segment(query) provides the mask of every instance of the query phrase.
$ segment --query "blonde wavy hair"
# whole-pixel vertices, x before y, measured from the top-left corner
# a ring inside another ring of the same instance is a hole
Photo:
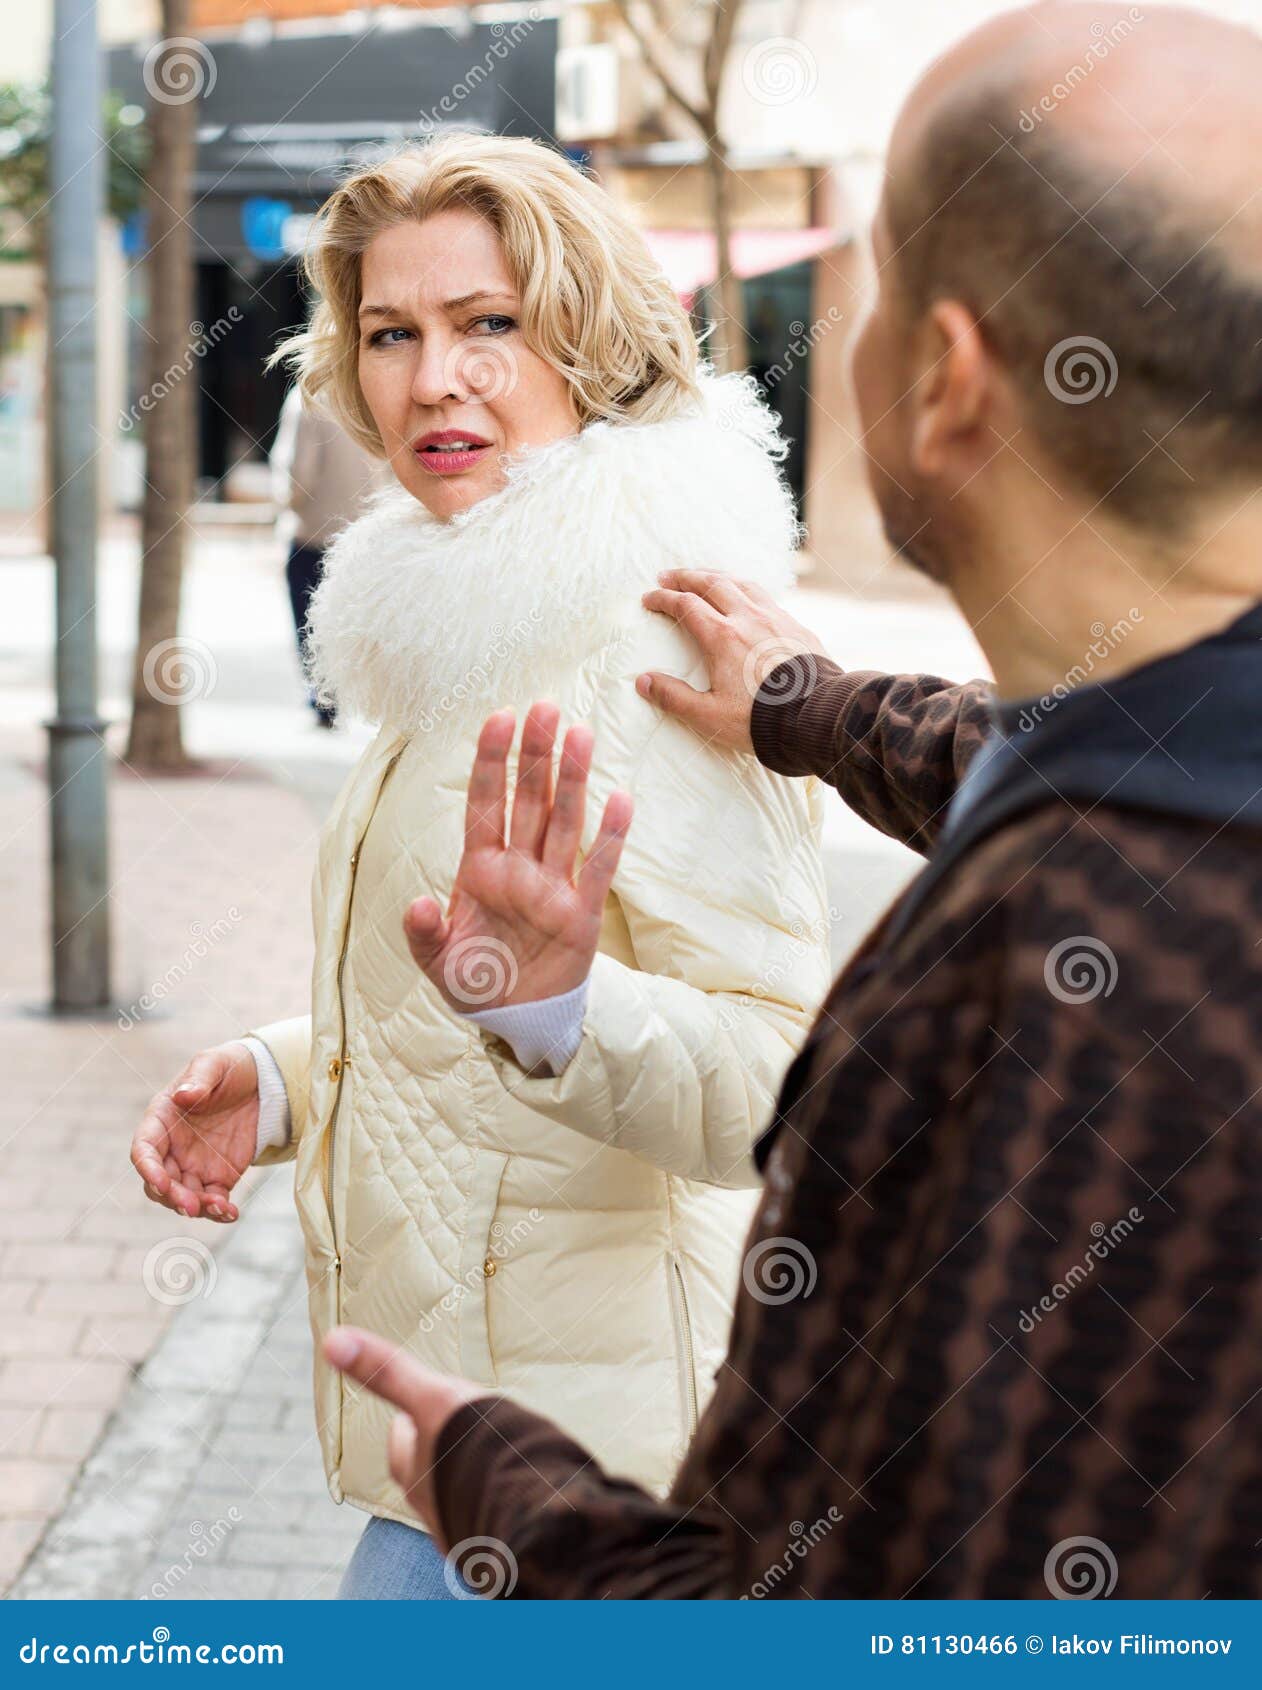
[[[269,368],[281,361],[293,369],[305,399],[328,411],[368,451],[381,457],[384,448],[358,380],[362,254],[377,234],[404,221],[418,221],[459,206],[484,217],[496,231],[521,302],[521,328],[527,342],[566,377],[582,427],[597,419],[655,422],[680,414],[697,399],[698,347],[687,315],[637,229],[606,192],[556,152],[532,140],[462,133],[405,148],[347,177],[315,216],[302,265],[316,302],[307,327],[285,339],[268,360]]]

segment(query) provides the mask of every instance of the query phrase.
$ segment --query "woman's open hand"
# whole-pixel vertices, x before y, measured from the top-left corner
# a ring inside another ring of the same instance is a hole
[[[254,1158],[258,1124],[258,1080],[255,1060],[245,1043],[234,1041],[199,1052],[175,1081],[152,1099],[132,1142],[131,1159],[151,1199],[187,1217],[234,1222],[240,1213],[229,1195]]]
[[[587,727],[572,726],[565,737],[554,791],[552,764],[559,712],[555,704],[533,704],[524,726],[511,821],[507,824],[506,768],[516,726],[513,711],[497,711],[483,724],[468,792],[464,850],[446,917],[432,898],[417,899],[404,914],[404,929],[412,956],[449,1004],[460,1013],[534,1001],[571,991],[586,979],[596,953],[604,901],[615,873],[633,811],[629,794],[615,791],[607,801],[594,847],[575,876],[584,819],[593,737]]]

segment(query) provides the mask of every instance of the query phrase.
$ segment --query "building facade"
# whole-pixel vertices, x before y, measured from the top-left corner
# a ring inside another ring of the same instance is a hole
[[[193,0],[189,69],[198,84],[199,141],[192,222],[198,270],[197,320],[202,336],[232,325],[199,359],[202,496],[229,500],[265,492],[261,467],[278,416],[284,378],[261,373],[267,353],[304,315],[296,264],[308,218],[347,167],[447,123],[536,136],[561,146],[626,204],[685,300],[703,322],[716,263],[709,185],[700,130],[669,96],[613,0],[530,0],[468,5],[426,0]],[[883,565],[884,548],[864,486],[858,426],[845,376],[848,346],[871,287],[865,236],[893,115],[910,82],[939,50],[1010,0],[744,0],[722,83],[721,113],[733,174],[734,265],[743,279],[749,360],[792,440],[788,468],[808,529],[810,552],[822,577],[861,586]],[[142,225],[103,237],[101,432],[115,443],[104,485],[124,504],[139,495],[140,429],[129,423],[138,401],[145,313]],[[35,499],[30,464],[15,467],[13,441],[28,441],[41,294],[31,255],[5,244],[0,271],[0,505]],[[637,0],[635,13],[667,75],[694,105],[701,97],[701,54],[711,9],[690,0]],[[108,83],[138,110],[148,98],[146,58],[161,32],[159,0],[101,0]],[[27,0],[6,23],[0,81],[35,76],[46,55],[53,0]],[[1211,9],[1256,22],[1256,0],[1211,0]]]

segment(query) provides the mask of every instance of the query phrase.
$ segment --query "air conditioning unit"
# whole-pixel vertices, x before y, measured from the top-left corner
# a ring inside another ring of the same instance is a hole
[[[614,138],[619,133],[623,88],[618,48],[613,43],[599,43],[559,49],[556,60],[556,136],[563,144]]]

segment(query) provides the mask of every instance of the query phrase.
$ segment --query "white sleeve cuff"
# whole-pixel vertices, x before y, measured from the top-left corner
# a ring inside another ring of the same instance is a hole
[[[569,992],[533,1002],[468,1012],[465,1018],[506,1041],[520,1066],[529,1074],[540,1068],[555,1077],[563,1072],[579,1048],[588,994],[588,984],[586,980]]]
[[[266,1149],[283,1149],[290,1140],[291,1122],[287,1095],[281,1071],[268,1047],[258,1038],[248,1035],[240,1040],[249,1050],[254,1058],[258,1080],[258,1119],[255,1162]]]

